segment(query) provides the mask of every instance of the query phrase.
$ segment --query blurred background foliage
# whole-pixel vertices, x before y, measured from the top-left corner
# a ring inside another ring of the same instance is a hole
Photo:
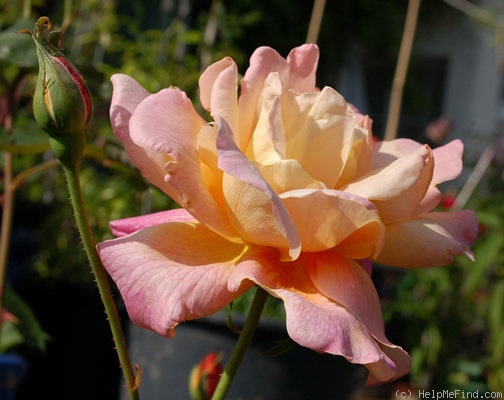
[[[59,0],[0,0],[0,151],[14,153],[14,175],[19,177],[8,277],[41,315],[42,325],[47,324],[43,317],[57,310],[57,297],[50,300],[51,311],[44,311],[37,293],[47,296],[59,296],[58,287],[94,286],[72,217],[62,174],[52,161],[46,136],[40,132],[33,119],[31,105],[37,70],[34,44],[29,36],[16,34],[19,29],[33,29],[37,17],[46,15],[65,32],[63,42],[66,53],[85,75],[94,98],[95,114],[88,130],[88,146],[82,168],[81,178],[92,227],[98,241],[113,237],[107,228],[110,220],[166,209],[175,205],[155,188],[150,187],[130,164],[120,144],[113,135],[108,117],[111,94],[110,75],[123,72],[134,77],[151,93],[174,84],[184,90],[197,102],[198,79],[201,71],[210,63],[225,56],[233,56],[243,73],[253,49],[261,45],[270,45],[284,55],[305,40],[312,3],[281,0],[206,1],[202,0],[155,1],[95,0],[81,1]],[[408,379],[413,386],[432,389],[504,390],[504,198],[502,166],[495,162],[468,206],[477,210],[482,232],[474,248],[476,263],[461,257],[451,266],[427,270],[394,270],[376,266],[375,279],[383,300],[388,335],[392,342],[402,345],[413,356],[413,370]],[[323,24],[319,39],[321,57],[318,78],[320,85],[334,84],[338,71],[357,42],[368,57],[393,62],[397,57],[407,2],[399,0],[328,1],[325,12],[337,21]],[[439,0],[423,0],[421,18],[425,19],[439,12]],[[58,332],[68,321],[64,315],[55,318],[65,324],[45,327],[57,345]],[[404,99],[414,104],[416,84],[413,76]],[[106,326],[101,326],[107,344],[111,346]],[[78,398],[93,398],[84,390]],[[391,82],[392,74],[380,78]],[[0,179],[0,194],[4,188]]]

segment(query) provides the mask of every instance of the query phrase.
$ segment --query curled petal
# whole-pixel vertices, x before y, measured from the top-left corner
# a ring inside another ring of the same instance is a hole
[[[378,208],[381,218],[385,223],[413,217],[421,201],[429,188],[433,173],[434,163],[430,148],[426,146],[421,146],[408,155],[397,159],[381,168],[375,169],[360,179],[345,186],[342,190],[364,197],[372,201]]]
[[[372,256],[374,252],[380,252],[385,228],[380,219],[377,210],[371,202],[363,198],[343,192],[332,190],[300,189],[287,192],[280,195],[282,200],[300,233],[303,251],[308,252],[318,252],[332,248],[346,240],[344,249],[350,251],[352,257],[360,259]]]
[[[126,236],[139,230],[150,226],[163,224],[169,222],[195,221],[194,217],[185,210],[186,209],[178,209],[168,210],[150,214],[111,221],[109,224],[113,234],[118,237]]]
[[[469,210],[449,212],[434,212],[422,214],[416,218],[403,222],[387,225],[384,248],[376,261],[386,265],[409,268],[422,267],[431,267],[449,264],[453,261],[454,256],[464,254],[473,259],[470,246],[477,236],[478,230],[477,218],[474,212]]]
[[[415,214],[421,214],[425,212],[431,211],[434,207],[438,205],[442,197],[441,193],[437,187],[438,184],[457,178],[462,171],[463,165],[462,161],[463,147],[463,142],[457,139],[452,141],[445,145],[434,149],[433,151],[434,161],[434,168],[432,180],[429,188],[426,194],[422,200]]]
[[[462,170],[462,164],[463,144],[461,140],[457,139],[433,150],[433,155],[435,162],[432,180],[432,185],[436,185],[440,183],[454,179],[459,176]],[[378,142],[374,147],[371,169],[380,169],[400,158],[406,156],[419,149],[423,145],[410,139],[401,138],[390,141],[384,141]]]
[[[219,158],[218,163],[219,168],[224,171],[223,187],[225,198],[227,202],[233,223],[244,239],[253,243],[275,247],[279,247],[281,251],[286,248],[287,252],[281,256],[287,259],[294,259],[298,257],[301,249],[299,234],[288,212],[280,199],[254,166],[238,148],[234,141],[228,125],[224,120],[220,120],[217,141],[218,154]]]
[[[227,57],[211,65],[204,71],[199,80],[200,94],[201,103],[205,109],[209,111],[216,122],[220,117],[228,122],[233,132],[238,132],[237,127],[237,111],[238,107],[237,94],[237,78],[238,74],[235,62],[231,58]]]
[[[215,313],[246,290],[249,286],[237,287],[233,293],[227,289],[227,282],[237,260],[244,250],[244,246],[232,243],[198,223],[190,222],[173,222],[160,225],[151,226],[124,237],[100,243],[98,247],[99,254],[106,269],[117,285],[124,300],[131,320],[141,327],[152,330],[164,336],[171,337],[176,333],[172,330],[179,322],[196,318]]]
[[[371,310],[379,309],[379,303],[374,303],[377,297],[373,287],[370,297],[367,293],[360,296],[350,295],[354,299],[347,298],[352,289],[352,282],[368,287],[373,285],[364,283],[364,279],[371,279],[360,265],[349,265],[347,270],[342,272],[338,277],[343,280],[334,284],[337,286],[331,288],[331,282],[324,283],[315,276],[320,285],[326,285],[323,289],[331,297],[334,293],[341,301],[345,301],[353,310],[346,309],[344,305],[322,293],[319,287],[314,284],[308,271],[318,264],[317,256],[305,253],[295,262],[277,264],[273,254],[263,254],[257,264],[248,263],[237,266],[229,280],[230,290],[240,286],[243,279],[252,280],[269,292],[270,294],[283,300],[286,308],[287,328],[290,337],[299,344],[317,351],[344,356],[349,362],[366,365],[374,376],[370,376],[369,382],[379,381],[384,382],[396,379],[408,372],[411,366],[408,355],[400,347],[392,345],[384,336],[380,313],[372,316],[370,311],[365,311],[366,305],[372,305]],[[342,293],[338,294],[338,286],[348,284],[348,288],[344,288]],[[361,314],[354,315],[353,309]],[[289,273],[281,273],[287,268]],[[369,322],[370,326],[364,324]]]
[[[162,166],[166,161],[165,155],[161,155],[137,145],[131,140],[129,124],[132,115],[140,103],[150,95],[137,81],[127,75],[121,74],[116,74],[111,77],[113,88],[113,94],[110,109],[110,116],[112,127],[116,136],[121,140],[130,159],[142,172],[145,177],[157,187],[161,187],[165,186],[164,179],[165,174]]]
[[[280,98],[281,91],[281,87],[276,89],[275,86],[280,86],[278,74],[271,74],[266,81],[262,99],[261,110],[250,144],[247,150],[247,154],[252,159],[263,165],[270,165],[280,160],[285,159],[285,129],[282,114],[282,108]],[[280,93],[273,93],[276,91]]]
[[[222,208],[210,194],[203,178],[200,160],[197,149],[198,133],[206,127],[205,122],[198,116],[186,94],[176,89],[165,89],[145,99],[137,108],[130,122],[131,137],[136,144],[142,147],[165,157],[162,167],[165,174],[165,183],[160,188],[164,191],[198,220],[217,232],[233,240],[238,240],[235,231],[223,213]]]
[[[117,136],[122,140],[129,137],[129,119],[136,108],[150,93],[146,90],[135,80],[127,75],[121,74],[116,74],[111,77],[114,90],[111,102],[110,113],[112,125]]]

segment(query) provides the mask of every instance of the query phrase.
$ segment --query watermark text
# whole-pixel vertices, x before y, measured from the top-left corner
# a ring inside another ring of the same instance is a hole
[[[455,389],[453,390],[422,390],[400,389],[395,392],[396,399],[431,399],[435,400],[442,399],[503,399],[503,392],[485,392],[477,390],[473,391]]]

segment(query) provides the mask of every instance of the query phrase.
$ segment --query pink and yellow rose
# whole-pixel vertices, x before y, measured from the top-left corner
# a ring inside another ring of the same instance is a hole
[[[111,229],[118,238],[98,244],[101,259],[121,292],[132,320],[138,325],[171,338],[178,323],[214,313],[256,284],[285,303],[287,331],[293,340],[317,351],[343,356],[352,363],[364,364],[370,372],[368,383],[378,383],[396,379],[411,370],[409,354],[386,339],[378,295],[368,273],[372,260],[398,267],[426,267],[449,263],[456,254],[472,256],[469,247],[477,235],[477,222],[473,211],[432,212],[441,197],[436,185],[461,174],[462,143],[458,140],[434,150],[406,138],[373,144],[370,119],[358,113],[332,88],[317,89],[315,79],[319,50],[314,44],[293,49],[286,59],[267,46],[255,50],[241,84],[238,98],[238,67],[229,57],[212,64],[200,77],[200,101],[214,121],[208,122],[198,115],[184,92],[172,87],[151,95],[128,75],[113,75],[114,92],[110,111],[113,128],[134,163],[148,180],[177,202],[182,208],[111,222]]]

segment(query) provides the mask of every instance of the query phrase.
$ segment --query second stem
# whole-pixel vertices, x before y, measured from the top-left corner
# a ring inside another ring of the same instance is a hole
[[[264,289],[258,287],[256,290],[255,296],[246,321],[238,340],[231,354],[230,358],[222,375],[212,398],[212,400],[223,400],[225,397],[230,387],[234,377],[245,354],[248,347],[252,340],[255,331],[258,325],[268,294]]]

